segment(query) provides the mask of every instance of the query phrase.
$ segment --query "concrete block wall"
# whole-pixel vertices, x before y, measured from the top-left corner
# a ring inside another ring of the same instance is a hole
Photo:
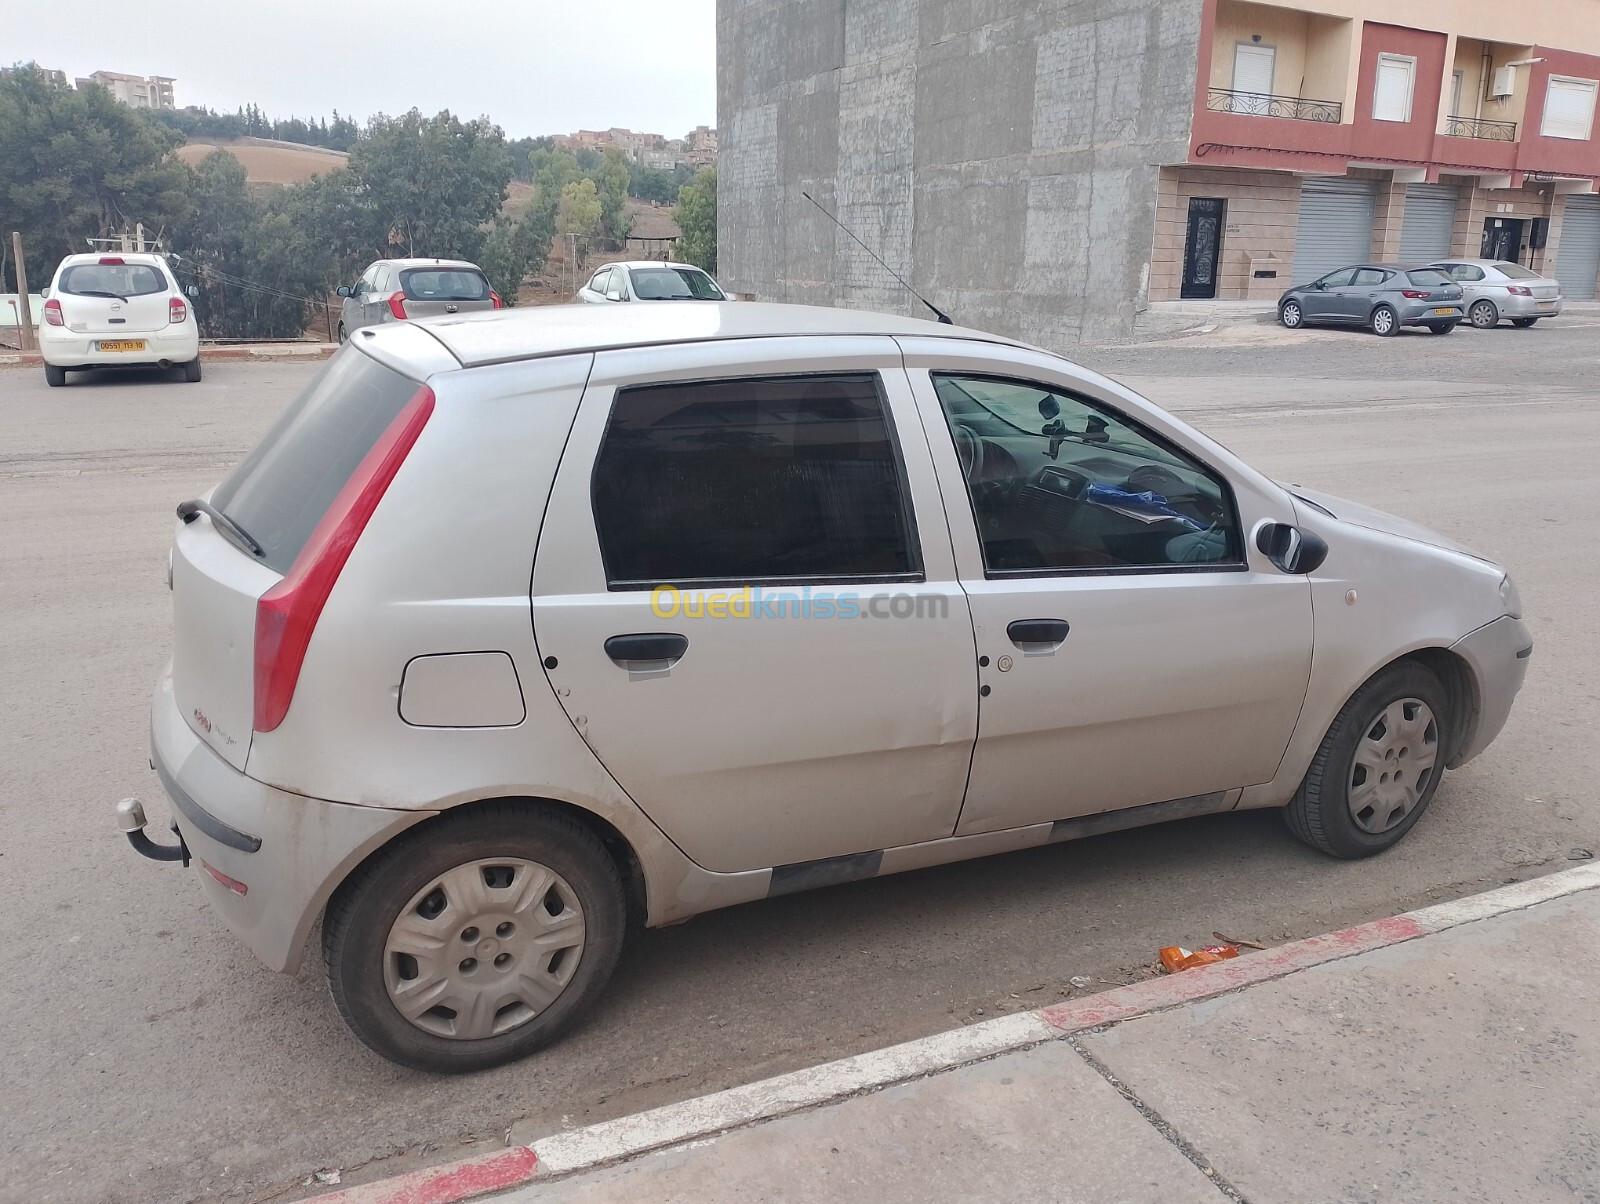
[[[1217,300],[1276,299],[1287,285],[1293,265],[1301,179],[1289,173],[1189,167],[1161,170],[1149,293],[1150,301],[1179,300],[1190,197],[1219,197],[1227,201],[1218,277]],[[1252,261],[1276,257],[1277,278],[1257,280],[1253,278]]]
[[[1186,159],[1202,0],[719,0],[719,269],[726,287],[761,298],[926,313],[915,300],[800,194],[808,191],[956,320],[1054,347],[1128,331],[1146,297],[1156,228],[1159,165]]]

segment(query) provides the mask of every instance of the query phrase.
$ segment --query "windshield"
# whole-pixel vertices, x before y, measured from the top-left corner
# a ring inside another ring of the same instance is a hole
[[[634,292],[640,299],[705,300],[724,300],[724,295],[711,278],[703,272],[693,268],[663,266],[659,268],[631,269],[630,273]]]
[[[62,273],[58,287],[59,292],[76,295],[109,295],[124,298],[168,292],[168,284],[164,274],[154,267],[140,264],[111,264],[97,263],[76,265],[68,268]]]
[[[486,280],[478,271],[457,268],[431,269],[410,269],[401,273],[401,287],[407,298],[425,301],[478,301],[490,299],[490,289]]]
[[[1506,277],[1519,280],[1536,279],[1541,278],[1538,274],[1518,264],[1507,262],[1498,262],[1493,266]]]

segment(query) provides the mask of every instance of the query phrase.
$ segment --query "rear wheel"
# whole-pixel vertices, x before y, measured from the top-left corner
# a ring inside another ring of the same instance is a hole
[[[1528,328],[1533,326],[1539,319],[1537,317],[1511,318],[1512,326],[1520,328]]]
[[[62,367],[54,365],[46,364],[44,370],[47,387],[63,387],[66,383],[66,370]]]
[[[360,1039],[383,1056],[410,1067],[433,1072],[470,1072],[516,1060],[547,1044],[589,1007],[604,988],[620,955],[626,918],[624,891],[615,863],[592,831],[553,809],[499,802],[425,823],[400,837],[341,887],[328,907],[323,942],[330,990],[341,1015]]]
[[[198,355],[195,359],[187,362],[182,365],[184,380],[189,383],[196,383],[202,381],[202,365]]]
[[[1297,301],[1290,300],[1284,303],[1280,310],[1280,320],[1283,326],[1290,329],[1300,328],[1304,323],[1303,310]]]
[[[346,343],[348,336],[346,326],[342,320],[338,323],[337,330],[337,342],[340,344]]]
[[[1486,299],[1480,299],[1471,306],[1468,316],[1471,325],[1477,329],[1486,329],[1491,328],[1498,324],[1499,314],[1496,306],[1490,301]]]
[[[1452,332],[1456,327],[1458,323],[1454,321],[1448,322],[1432,323],[1427,326],[1432,334],[1439,335],[1446,335]]]
[[[1443,738],[1450,725],[1448,696],[1435,675],[1418,663],[1402,662],[1379,672],[1354,694],[1330,727],[1298,792],[1285,810],[1285,821],[1297,837],[1323,852],[1346,860],[1368,857],[1394,846],[1418,821],[1434,796],[1445,767]]]
[[[1400,325],[1397,313],[1390,305],[1379,305],[1372,313],[1370,319],[1370,326],[1374,333],[1383,337],[1388,337],[1397,333]]]

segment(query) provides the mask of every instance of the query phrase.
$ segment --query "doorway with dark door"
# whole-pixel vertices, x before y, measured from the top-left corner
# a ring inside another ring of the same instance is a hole
[[[1195,197],[1189,199],[1183,273],[1180,295],[1182,299],[1215,299],[1217,292],[1217,280],[1226,204],[1225,199]]]
[[[1521,263],[1525,219],[1490,217],[1485,219],[1481,253],[1482,258],[1515,263]]]

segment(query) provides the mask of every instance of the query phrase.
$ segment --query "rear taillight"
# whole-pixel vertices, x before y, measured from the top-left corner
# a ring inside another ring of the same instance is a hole
[[[50,299],[45,303],[43,314],[46,324],[59,327],[64,325],[64,318],[62,308],[59,301],[55,299]]]
[[[407,316],[404,305],[406,294],[402,291],[392,294],[388,299],[388,305],[394,317],[398,319],[405,319]]]
[[[169,301],[169,324],[181,324],[187,320],[188,308],[184,300],[173,296]]]
[[[98,261],[99,265],[104,266],[124,266],[125,260],[120,257],[105,256],[107,257],[101,257]]]
[[[433,411],[435,394],[424,385],[390,424],[349,478],[311,534],[286,576],[262,596],[257,607],[254,656],[254,729],[269,733],[281,724],[289,708],[312,634],[325,604],[360,535]]]
[[[1512,285],[1507,287],[1508,294],[1527,297],[1532,297],[1532,289],[1525,286],[1520,286]]]
[[[1402,296],[1408,299],[1425,299],[1431,297],[1431,292],[1420,290],[1402,290]]]
[[[490,295],[493,309],[500,309],[505,307],[505,303],[502,297],[496,292],[491,290]]]

